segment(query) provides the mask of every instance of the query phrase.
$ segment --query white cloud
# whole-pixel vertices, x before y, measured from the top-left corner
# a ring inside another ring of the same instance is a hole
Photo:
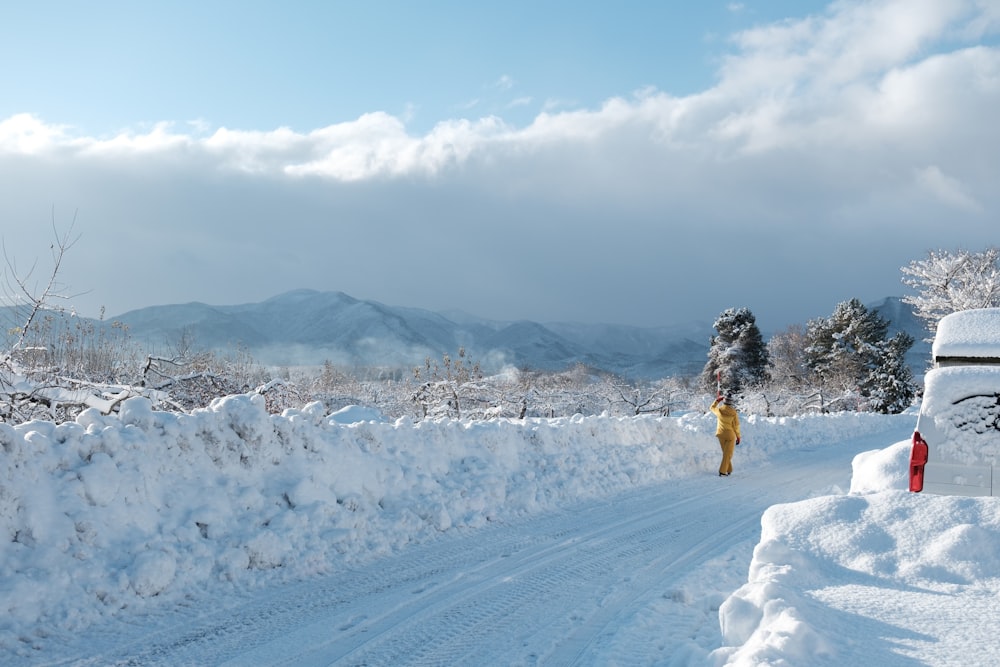
[[[969,189],[958,180],[947,175],[939,168],[935,166],[929,166],[916,171],[916,179],[918,186],[921,190],[929,193],[937,199],[958,209],[974,213],[980,213],[984,211],[984,206],[969,194]]]
[[[515,99],[509,102],[506,106],[508,108],[514,108],[527,106],[531,104],[533,100],[533,98],[529,96],[522,96]]]
[[[189,134],[164,121],[147,130],[126,131],[108,139],[72,136],[69,129],[23,113],[0,122],[0,151],[29,154],[68,149],[104,155],[199,152],[220,161],[220,166],[257,173],[284,174],[314,173],[347,180],[391,174],[437,173],[447,159],[459,162],[481,147],[498,142],[520,144],[525,148],[568,139],[598,142],[623,128],[648,133],[665,144],[701,144],[706,151],[728,153],[734,145],[753,152],[828,143],[831,135],[867,137],[890,128],[923,126],[917,119],[956,121],[976,110],[996,109],[1000,50],[987,47],[941,54],[924,54],[931,42],[975,25],[995,25],[996,7],[963,0],[892,0],[872,3],[836,2],[825,15],[748,30],[737,37],[740,50],[726,61],[719,86],[702,94],[678,99],[652,91],[639,91],[633,99],[612,98],[595,110],[565,110],[571,103],[555,100],[545,102],[542,113],[524,130],[508,127],[498,118],[486,117],[477,121],[445,121],[422,137],[407,132],[406,120],[383,112],[366,114],[355,120],[299,134],[286,128],[258,131],[219,129],[210,134],[205,121],[195,121]],[[492,85],[510,90],[515,80],[504,74]],[[508,108],[528,104],[531,98],[521,97],[508,104]],[[952,94],[961,96],[961,108],[956,108]]]
[[[801,92],[813,85],[835,86],[861,80],[907,62],[934,40],[945,36],[954,29],[956,21],[966,19],[970,4],[968,0],[887,0],[883,2],[834,2],[826,14],[754,28],[738,34],[735,39],[739,51],[728,59],[723,67],[724,85],[766,94],[792,85]]]
[[[575,100],[559,98],[547,98],[542,105],[542,111],[548,113],[556,112],[563,109],[567,109],[577,107],[579,103]]]
[[[1000,28],[1000,4],[993,0],[975,0],[975,13],[966,25],[962,26],[959,34],[962,39],[976,40],[988,35],[996,33]]]
[[[306,160],[314,153],[316,142],[309,137],[285,128],[267,132],[232,130],[221,128],[200,143],[200,147],[220,161],[223,166],[250,173],[274,174],[281,173],[289,162]]]
[[[621,137],[645,137],[650,142],[643,158],[691,167],[692,154],[709,161],[781,151],[801,157],[812,151],[827,153],[805,157],[809,161],[894,159],[886,153],[891,148],[919,160],[915,167],[932,161],[953,174],[959,168],[934,157],[938,150],[957,160],[984,152],[984,137],[962,133],[964,127],[987,128],[990,140],[998,140],[990,119],[1000,104],[1000,50],[984,46],[914,58],[931,38],[955,31],[953,22],[971,6],[957,1],[921,2],[837,3],[826,16],[747,31],[741,37],[742,53],[729,59],[718,87],[697,95],[677,99],[651,89],[638,91],[633,98],[610,98],[598,109],[559,111],[552,101],[528,126],[516,129],[497,117],[442,122],[422,136],[409,133],[404,120],[381,111],[302,134],[283,127],[263,132],[220,128],[209,134],[201,121],[189,133],[162,122],[145,131],[127,131],[107,139],[72,136],[68,127],[49,124],[25,113],[0,122],[0,151],[24,154],[58,152],[109,159],[141,155],[203,162],[210,168],[281,177],[306,175],[349,182],[373,178],[434,175],[463,166],[474,154],[494,162],[510,155],[545,154],[545,161],[560,161],[559,150],[575,161],[579,150],[609,161],[621,159]],[[621,174],[643,170],[641,163],[620,163]],[[497,84],[513,85],[506,75]]]
[[[492,86],[498,89],[506,91],[512,89],[515,85],[515,80],[510,76],[505,74],[500,77]]]
[[[232,229],[280,224],[310,241],[287,252],[276,274],[291,282],[274,288],[329,287],[317,279],[340,281],[330,287],[393,303],[413,303],[411,294],[467,290],[469,302],[454,298],[441,306],[473,309],[483,294],[540,291],[538,312],[556,303],[571,307],[582,285],[622,308],[638,283],[693,308],[710,302],[710,318],[741,295],[789,300],[788,290],[809,291],[803,282],[791,287],[770,275],[791,258],[815,257],[817,246],[850,254],[859,235],[875,247],[883,234],[903,256],[899,265],[941,242],[928,197],[959,213],[950,225],[996,218],[1000,205],[995,185],[1000,178],[1000,128],[994,119],[1000,104],[1000,48],[954,41],[958,36],[996,25],[996,7],[955,0],[836,2],[823,15],[746,31],[723,67],[718,85],[697,95],[674,97],[648,88],[585,110],[566,100],[548,100],[533,121],[519,128],[496,116],[442,121],[425,133],[413,133],[402,118],[381,111],[303,133],[292,129],[250,130],[164,123],[103,138],[86,137],[27,113],[0,120],[0,168],[29,184],[14,196],[45,208],[57,197],[71,209],[81,201],[121,237],[142,236],[107,210],[161,229],[189,223],[188,243],[174,258],[238,237],[257,263],[273,262],[281,237],[269,231],[261,250]],[[746,278],[730,292],[673,289],[719,262],[741,264]],[[368,275],[363,253],[329,254],[340,242],[352,249],[387,246],[381,261],[422,277],[426,284]],[[838,275],[816,290],[850,292],[849,279],[861,289],[873,289],[859,272],[856,278]],[[714,254],[707,228],[733,235],[733,244]],[[215,254],[198,259],[207,266],[225,262],[235,276],[247,265]],[[447,267],[426,268],[426,257],[450,251]],[[385,285],[386,292],[354,290],[347,281]],[[181,243],[149,233],[141,240],[166,246]],[[201,210],[213,211],[212,224],[194,224]],[[518,316],[533,317],[526,299]],[[35,175],[23,176],[26,156]],[[752,259],[744,257],[744,247],[755,244]],[[332,231],[306,224],[321,219]],[[514,86],[510,76],[496,84]],[[544,243],[559,250],[554,259]]]
[[[193,135],[173,132],[174,123],[166,122],[155,123],[149,131],[142,133],[128,131],[120,133],[109,139],[89,138],[79,140],[77,144],[84,153],[114,156],[127,156],[157,153],[167,154],[182,151],[198,143],[198,139]]]
[[[186,124],[191,128],[194,133],[202,135],[206,134],[212,131],[212,126],[206,119],[200,118],[189,120]]]
[[[66,142],[68,127],[63,125],[49,125],[32,114],[22,113],[6,119],[0,119],[0,152],[29,155],[46,152]]]

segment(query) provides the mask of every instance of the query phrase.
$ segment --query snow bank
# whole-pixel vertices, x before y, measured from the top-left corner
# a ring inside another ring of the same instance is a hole
[[[763,516],[761,539],[754,552],[747,583],[723,603],[719,613],[726,648],[714,652],[719,664],[742,665],[910,664],[918,657],[921,664],[996,664],[995,620],[1000,609],[1000,505],[995,498],[965,498],[922,495],[899,491],[885,491],[877,494],[829,496],[769,508]]]
[[[869,451],[857,455],[852,463],[851,493],[872,493],[887,490],[909,490],[909,463],[912,445],[912,440],[903,440],[883,449]]]
[[[994,358],[1000,356],[1000,308],[986,308],[957,311],[941,318],[937,326],[932,348],[932,356],[935,360],[941,357]]]
[[[712,415],[692,414],[674,418],[581,417],[527,420],[387,422],[378,414],[353,408],[328,416],[317,403],[276,416],[268,415],[259,396],[232,396],[190,414],[155,412],[144,398],[129,399],[116,417],[86,410],[73,424],[34,422],[0,428],[0,646],[21,656],[43,646],[47,636],[79,631],[104,616],[177,601],[196,588],[261,585],[274,580],[309,576],[383,555],[451,529],[470,527],[683,476],[715,474],[719,455]],[[749,466],[786,450],[818,447],[851,433],[880,433],[899,421],[880,415],[837,415],[779,419],[745,418],[737,465]]]
[[[909,493],[907,473],[911,444],[908,439],[882,449],[861,453],[854,458],[850,495],[828,496],[769,508],[762,517],[762,533],[751,562],[747,583],[725,601],[719,611],[725,647],[714,652],[716,664],[738,665],[913,664],[996,664],[1000,659],[994,625],[1000,611],[1000,498],[962,498]]]

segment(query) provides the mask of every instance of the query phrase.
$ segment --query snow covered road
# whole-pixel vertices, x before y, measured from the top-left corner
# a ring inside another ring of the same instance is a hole
[[[719,478],[712,472],[640,488],[597,501],[587,501],[562,510],[473,529],[454,529],[429,542],[415,545],[360,567],[297,583],[250,589],[220,597],[217,591],[188,599],[183,605],[139,615],[122,616],[94,626],[48,655],[47,665],[671,665],[704,664],[721,642],[718,606],[745,581],[752,551],[760,536],[760,516],[770,505],[848,490],[854,454],[888,445],[886,432],[824,447],[784,452],[781,459],[741,466],[739,449],[732,478]],[[900,422],[900,431],[889,438],[905,439],[907,422]]]

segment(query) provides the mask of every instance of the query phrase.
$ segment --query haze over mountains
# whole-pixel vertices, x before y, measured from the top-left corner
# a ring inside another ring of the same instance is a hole
[[[661,377],[678,373],[697,372],[703,366],[710,336],[714,331],[708,322],[679,327],[648,329],[618,325],[545,324],[527,321],[497,322],[458,312],[446,314],[414,308],[388,306],[377,302],[356,299],[343,293],[296,290],[253,304],[214,306],[198,303],[149,307],[129,312],[115,318],[128,326],[134,340],[166,350],[186,334],[200,347],[225,351],[240,343],[262,364],[281,366],[319,365],[327,361],[346,367],[410,367],[422,365],[428,357],[438,361],[444,353],[454,357],[463,347],[469,360],[480,362],[487,372],[510,365],[541,370],[558,370],[580,363],[633,377]]]
[[[259,303],[215,307],[201,303],[155,306],[134,310],[113,319],[128,325],[132,338],[158,351],[169,351],[185,335],[198,348],[229,350],[242,344],[259,363],[272,366],[320,365],[327,361],[343,367],[412,367],[422,365],[428,357],[438,361],[444,353],[453,356],[463,347],[470,361],[478,361],[488,373],[508,365],[539,370],[560,370],[579,363],[634,379],[698,373],[705,364],[710,338],[715,332],[711,322],[696,322],[677,326],[650,328],[608,324],[540,323],[528,321],[498,322],[458,312],[442,313],[359,300],[340,292],[322,292],[302,289],[284,293]],[[871,306],[890,322],[890,331],[907,330],[918,341],[910,355],[915,371],[922,368],[929,353],[925,331],[908,306],[893,296]]]

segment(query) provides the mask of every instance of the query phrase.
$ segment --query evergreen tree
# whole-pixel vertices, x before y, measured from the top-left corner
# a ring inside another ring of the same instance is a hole
[[[906,332],[898,332],[894,337],[880,344],[880,353],[877,362],[866,383],[871,408],[885,414],[896,414],[901,412],[912,404],[915,394],[915,389],[912,371],[905,362],[905,355],[915,342],[914,338]]]
[[[810,369],[827,382],[849,389],[857,386],[861,378],[866,377],[870,362],[874,357],[874,344],[885,339],[889,325],[874,312],[868,310],[857,298],[839,304],[830,318],[819,318],[808,323],[807,334],[806,362]]]
[[[751,310],[745,308],[725,310],[715,321],[714,326],[719,335],[711,337],[708,359],[702,374],[702,384],[708,391],[715,391],[719,372],[721,372],[722,388],[725,393],[740,394],[744,389],[761,386],[770,380],[769,367],[770,363],[768,350]]]
[[[819,381],[820,386],[837,391],[843,396],[854,396],[866,402],[870,408],[883,412],[899,411],[908,406],[913,397],[912,373],[905,364],[905,354],[914,342],[912,337],[902,331],[891,339],[886,339],[889,323],[881,318],[876,311],[867,309],[857,298],[839,304],[831,317],[810,321],[806,332],[807,346],[805,352],[806,364]]]

